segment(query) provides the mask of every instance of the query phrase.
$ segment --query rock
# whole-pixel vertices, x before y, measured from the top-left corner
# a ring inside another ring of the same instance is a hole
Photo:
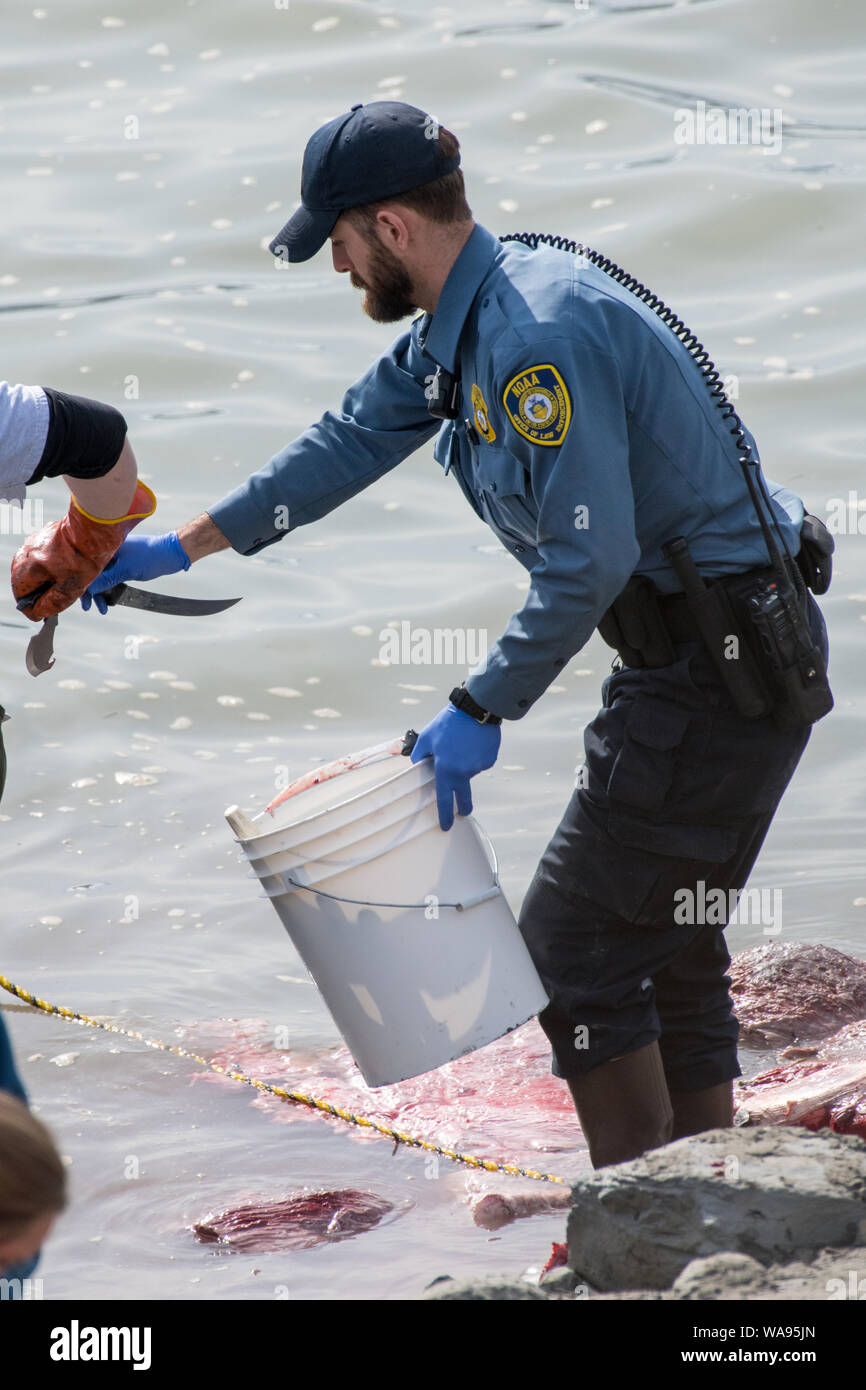
[[[431,1300],[468,1301],[535,1300],[546,1301],[547,1295],[537,1287],[528,1283],[511,1281],[506,1277],[484,1281],[474,1281],[426,1294],[426,1298]]]
[[[719,1129],[676,1141],[628,1163],[605,1168],[575,1184],[568,1226],[569,1266],[594,1288],[607,1291],[667,1289],[692,1260],[724,1252],[744,1254],[764,1265],[810,1258],[825,1245],[866,1244],[866,1147],[857,1138],[764,1126],[751,1129]]]
[[[564,1271],[557,1270],[552,1277],[545,1277],[540,1286],[542,1292],[553,1301],[619,1302],[632,1301],[730,1301],[791,1302],[866,1301],[866,1247],[858,1246],[845,1249],[822,1249],[810,1264],[799,1261],[765,1267],[759,1262],[736,1252],[728,1251],[689,1262],[670,1289],[662,1291],[645,1288],[603,1293],[578,1282],[572,1289]],[[464,1299],[536,1298],[538,1291],[531,1286],[503,1277],[459,1286],[452,1281],[452,1295]]]
[[[684,1268],[673,1282],[672,1290],[679,1298],[716,1299],[727,1289],[747,1284],[753,1288],[764,1283],[766,1273],[764,1265],[751,1257],[734,1251],[725,1251],[711,1256],[693,1260]]]
[[[569,1269],[556,1268],[541,1277],[539,1286],[545,1295],[556,1294],[562,1294],[574,1297],[589,1297],[589,1291],[588,1286],[581,1283],[577,1274]]]
[[[801,1261],[765,1268],[755,1262],[746,1263],[747,1257],[737,1256],[740,1264],[712,1268],[715,1261],[730,1259],[730,1254],[692,1262],[676,1280],[670,1292],[662,1295],[663,1299],[700,1299],[718,1301],[817,1301],[866,1300],[866,1248],[856,1247],[842,1251],[831,1249],[822,1250],[810,1264]],[[690,1269],[696,1271],[693,1279],[687,1279]],[[699,1270],[697,1266],[706,1266],[706,1271]]]
[[[845,1024],[866,1018],[866,962],[823,945],[771,943],[736,954],[730,967],[731,993],[740,1027],[740,1044],[753,1047],[774,1047],[824,1039]]]

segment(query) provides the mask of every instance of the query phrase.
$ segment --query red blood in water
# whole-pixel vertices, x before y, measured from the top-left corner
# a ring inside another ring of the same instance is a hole
[[[314,1055],[274,1049],[272,1028],[257,1020],[219,1020],[189,1026],[196,1050],[207,1052],[220,1065],[289,1087],[440,1146],[468,1152],[482,1158],[561,1172],[564,1161],[553,1162],[545,1155],[564,1154],[568,1170],[585,1166],[586,1151],[566,1082],[551,1076],[548,1040],[534,1020],[482,1048],[427,1074],[375,1090],[366,1086],[346,1047],[339,1046]],[[263,1096],[257,1100],[277,1121],[321,1120],[322,1112]],[[357,1139],[370,1138],[370,1130],[350,1130]]]
[[[191,1027],[198,1050],[209,1051],[221,1065],[301,1091],[437,1145],[490,1159],[567,1175],[587,1166],[587,1154],[566,1083],[551,1075],[549,1043],[534,1019],[500,1039],[431,1073],[385,1087],[368,1089],[345,1046],[314,1055],[275,1049],[272,1031],[264,1020],[223,1020]],[[808,1039],[828,1039],[809,1059],[739,1084],[739,1099],[756,1122],[803,1124],[866,1136],[866,1039],[854,1019],[866,1020],[866,963],[824,946],[772,944],[738,954],[731,965],[732,989],[743,1042],[764,1047]],[[321,1120],[321,1111],[261,1096],[255,1101],[279,1121]],[[354,1128],[348,1131],[358,1141],[371,1137],[371,1131]],[[850,1025],[828,1038],[843,1023]]]

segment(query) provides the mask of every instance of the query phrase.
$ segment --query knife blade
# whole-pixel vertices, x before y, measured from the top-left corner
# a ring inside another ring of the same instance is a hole
[[[41,628],[31,638],[26,651],[25,660],[27,670],[33,676],[37,676],[52,668],[54,664],[53,646],[54,634],[59,620],[55,614],[44,620]]]
[[[146,611],[179,616],[205,616],[222,612],[239,602],[241,598],[223,599],[204,599],[174,596],[147,591],[121,583],[103,592],[101,596],[109,606],[127,606]]]

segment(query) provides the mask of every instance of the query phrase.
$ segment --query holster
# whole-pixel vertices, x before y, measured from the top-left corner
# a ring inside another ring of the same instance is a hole
[[[659,590],[648,576],[633,575],[623,590],[599,622],[598,631],[606,643],[617,650],[624,664],[635,667],[655,668],[670,665],[676,658],[673,642],[659,605]]]

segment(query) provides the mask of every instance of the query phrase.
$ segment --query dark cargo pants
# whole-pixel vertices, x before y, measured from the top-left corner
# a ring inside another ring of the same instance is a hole
[[[779,802],[808,741],[812,727],[782,733],[770,718],[749,722],[738,715],[706,651],[698,641],[677,645],[675,663],[656,670],[622,668],[602,683],[602,709],[585,731],[585,766],[577,788],[541,860],[521,910],[518,924],[552,1002],[538,1017],[552,1045],[554,1075],[573,1078],[658,1040],[670,1091],[697,1091],[740,1076],[737,1058],[738,1025],[732,1011],[723,918],[700,909],[714,889],[723,889],[728,903],[746,883]],[[826,629],[818,606],[810,599],[812,633],[826,657]]]

